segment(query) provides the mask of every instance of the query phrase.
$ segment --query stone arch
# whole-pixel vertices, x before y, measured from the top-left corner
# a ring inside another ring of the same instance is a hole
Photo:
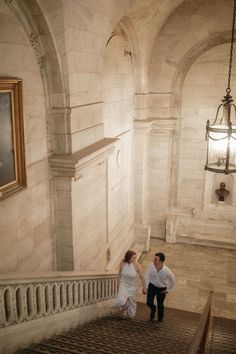
[[[129,130],[131,129],[130,125],[133,118],[131,103],[133,101],[134,89],[134,70],[133,49],[127,34],[122,25],[118,23],[106,41],[106,47],[104,51],[103,58],[104,67],[103,68],[103,115],[104,133],[106,137],[111,136],[109,137],[117,136],[124,132],[124,129]]]
[[[154,94],[168,94],[170,107],[177,106],[175,100],[179,100],[179,96],[181,89],[181,82],[194,61],[205,51],[215,46],[230,40],[232,11],[231,7],[225,7],[223,3],[218,0],[214,2],[202,0],[195,1],[191,0],[180,4],[171,15],[168,20],[162,28],[156,39],[156,43],[153,49],[149,68],[150,84],[150,91]],[[170,116],[179,117],[179,110],[170,109]],[[159,111],[155,108],[154,115],[158,115]]]
[[[128,17],[123,17],[120,22],[120,24],[127,36],[130,48],[131,48],[131,57],[132,61],[134,78],[135,82],[135,87],[136,93],[142,87],[141,82],[141,66],[142,66],[140,54],[140,49],[138,44],[138,40],[136,34],[135,29],[132,24],[132,23]]]
[[[34,51],[36,60],[39,66],[44,90],[45,98],[46,119],[47,131],[47,136],[48,154],[50,155],[54,153],[55,149],[53,119],[53,108],[58,106],[58,100],[61,104],[63,108],[66,104],[66,98],[64,84],[62,74],[61,65],[54,38],[53,37],[44,14],[38,4],[37,0],[33,0],[29,2],[23,0],[19,2],[15,0],[5,0],[22,25],[25,32]]]
[[[173,208],[176,204],[177,200],[177,186],[176,181],[178,178],[178,169],[180,154],[179,148],[180,142],[181,118],[182,100],[182,92],[185,79],[188,72],[191,67],[194,63],[202,54],[215,47],[222,44],[229,43],[230,41],[231,35],[230,31],[225,31],[213,34],[195,44],[189,49],[185,53],[182,57],[172,74],[170,82],[170,99],[169,103],[170,107],[170,117],[176,118],[176,127],[174,136],[173,141],[173,145],[171,162],[172,168],[170,174],[170,182],[172,193],[171,191],[170,203]]]
[[[171,108],[172,116],[179,116],[180,109],[181,109],[180,105],[181,101],[180,99],[176,99],[176,97],[180,97],[182,94],[183,83],[190,68],[197,59],[204,53],[216,46],[230,42],[231,36],[231,32],[224,32],[222,33],[218,33],[207,38],[199,42],[189,49],[187,53],[183,57],[180,63],[173,76],[171,86],[172,97]]]
[[[199,42],[190,49],[183,57],[178,67],[173,76],[171,86],[171,116],[177,118],[176,135],[175,145],[176,144],[175,154],[172,158],[174,168],[177,172],[171,176],[171,184],[176,187],[172,188],[173,201],[172,206],[175,206],[177,193],[177,184],[174,184],[174,181],[179,178],[177,177],[179,170],[178,166],[180,159],[180,148],[181,122],[182,100],[183,89],[185,80],[188,73],[191,67],[203,54],[216,47],[230,42],[231,38],[231,34],[228,30],[224,32],[215,34]]]
[[[124,16],[117,24],[114,28],[114,29],[109,35],[106,41],[106,46],[104,47],[103,56],[105,53],[105,51],[110,41],[113,37],[117,35],[125,37],[127,41],[127,46],[126,50],[125,55],[130,55],[132,63],[133,69],[134,78],[136,82],[135,85],[137,88],[139,85],[139,77],[137,72],[141,70],[140,68],[141,66],[140,53],[137,36],[136,35],[135,29],[132,24],[131,20],[126,16]]]

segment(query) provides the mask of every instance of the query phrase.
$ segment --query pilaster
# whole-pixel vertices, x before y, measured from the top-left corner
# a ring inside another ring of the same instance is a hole
[[[171,190],[175,174],[177,177],[177,171],[172,171],[172,164],[175,152],[175,144],[176,118],[152,118],[145,120],[134,121],[135,133],[135,217],[135,222],[139,224],[144,224],[151,225],[151,236],[164,238],[165,232],[165,225],[166,213],[171,203]]]
[[[80,252],[85,246],[89,235],[94,235],[95,239],[94,248],[99,247],[98,242],[103,230],[97,231],[99,225],[95,223],[102,211],[105,220],[101,221],[105,224],[104,230],[106,230],[107,199],[106,195],[107,183],[107,160],[114,150],[114,145],[117,139],[112,139],[106,138],[75,153],[67,155],[53,155],[50,160],[51,171],[55,181],[55,192],[56,196],[55,209],[55,221],[57,233],[57,270],[79,270],[84,261],[80,261],[83,257]],[[80,204],[84,202],[99,206],[99,212],[93,208],[88,208]],[[91,199],[77,199],[78,196],[82,197],[83,193],[88,193]],[[107,238],[104,231],[104,245]],[[104,183],[100,187],[99,182],[104,180]],[[88,254],[84,253],[84,258],[87,259]],[[104,249],[101,254],[105,253]],[[96,234],[98,238],[96,242]]]
[[[145,224],[146,223],[148,207],[148,181],[149,161],[148,157],[149,149],[149,138],[151,129],[153,124],[153,120],[138,120],[134,121],[134,128],[135,146],[134,150],[135,156],[135,223]]]

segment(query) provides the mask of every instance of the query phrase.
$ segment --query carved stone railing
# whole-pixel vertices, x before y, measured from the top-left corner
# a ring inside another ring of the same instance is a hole
[[[0,278],[0,327],[6,327],[44,317],[86,306],[111,299],[115,297],[117,290],[117,274],[113,274],[85,275],[70,275],[66,274],[54,276],[61,273],[55,273],[53,274],[41,277],[33,277],[21,279],[18,278],[7,280]]]

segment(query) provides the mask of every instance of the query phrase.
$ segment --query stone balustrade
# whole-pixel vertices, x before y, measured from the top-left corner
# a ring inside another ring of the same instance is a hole
[[[15,278],[10,280],[0,279],[0,327],[7,327],[27,321],[38,319],[58,313],[83,307],[114,298],[116,294],[117,284],[117,274],[106,274],[95,275],[79,275],[77,276],[63,275],[55,277],[51,276],[19,279]]]

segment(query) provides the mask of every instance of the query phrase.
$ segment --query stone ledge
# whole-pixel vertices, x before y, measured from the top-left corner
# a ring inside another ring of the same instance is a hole
[[[212,205],[203,209],[193,209],[192,214],[188,215],[184,211],[172,212],[168,214],[166,222],[166,242],[173,243],[190,243],[209,246],[236,249],[236,241],[235,234],[236,236],[235,208],[230,206],[222,205],[218,206],[216,205]]]
[[[115,148],[114,143],[119,140],[115,138],[105,138],[87,147],[82,149],[75,153],[66,155],[53,155],[49,160],[52,172],[54,177],[74,177],[76,181],[81,176],[81,171],[88,167],[92,164],[97,163],[101,163],[107,157],[112,154]]]

